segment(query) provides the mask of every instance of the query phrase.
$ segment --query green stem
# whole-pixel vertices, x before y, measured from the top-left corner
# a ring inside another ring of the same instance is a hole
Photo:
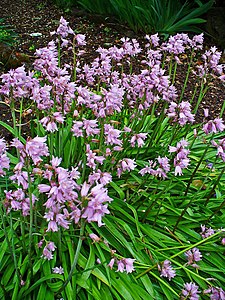
[[[61,47],[60,42],[60,38],[58,38],[58,65],[60,69],[61,63],[61,50],[60,52]]]
[[[197,90],[198,86],[196,83],[194,91],[192,95],[192,97],[190,101],[190,104],[192,104],[195,97]]]
[[[174,258],[195,247],[197,247],[202,244],[206,242],[212,238],[220,234],[225,231],[223,230],[219,230],[219,231],[212,235],[198,242],[193,245],[191,245],[179,252],[170,257],[168,257],[168,261],[169,260],[173,261]],[[158,264],[159,263],[157,263],[152,266],[148,268],[143,272],[137,276],[136,277],[137,280],[139,278],[150,272],[152,274],[151,270],[155,268]],[[201,279],[206,280],[204,281],[208,282],[205,278],[201,277]],[[198,274],[194,273],[195,276],[200,277]],[[189,270],[189,272],[193,273],[193,272]],[[178,263],[174,261],[176,264]],[[160,254],[162,254],[161,252]],[[164,254],[163,256],[165,256]]]
[[[157,141],[161,138],[162,132],[161,135],[159,134],[160,130],[160,126],[161,126],[165,115],[165,111],[168,104],[166,103],[165,102],[161,111],[160,117],[157,120],[157,122],[154,129],[152,134],[150,138],[149,139],[148,144],[146,141],[146,147],[145,145],[146,150],[144,154],[145,155],[146,155],[148,150],[153,143],[154,139],[158,136]],[[155,143],[156,145],[156,140]],[[154,108],[155,110],[155,107]],[[151,116],[152,118],[152,115]]]
[[[175,295],[177,296],[175,297],[179,297],[179,295],[175,292],[177,291],[174,291],[172,287],[166,282],[162,279],[160,279],[162,278],[158,276],[152,272],[149,273],[154,277],[160,282],[164,285]]]
[[[214,185],[213,186],[213,187],[210,192],[205,202],[205,206],[207,205],[210,199],[210,198],[215,191],[215,189],[221,178],[225,170],[225,167],[224,166],[222,170],[221,171],[221,172],[218,177]]]
[[[67,160],[66,167],[69,168],[71,160],[71,157],[72,151],[74,147],[74,137],[72,134],[70,141],[70,143],[69,152],[67,156]]]
[[[195,169],[192,173],[192,174],[188,182],[184,195],[185,196],[187,195],[190,185],[191,184],[196,173],[204,158],[209,148],[210,144],[208,144],[208,145],[205,149]]]
[[[76,75],[77,77],[76,70],[77,72],[76,67],[76,54],[75,47],[75,43],[73,43],[73,67],[74,65],[73,74],[73,81],[76,82]],[[75,37],[74,40],[75,42]]]
[[[160,193],[159,193],[154,201],[152,201],[152,202],[148,208],[146,210],[142,219],[141,220],[142,223],[144,223],[149,214],[151,210],[154,205],[158,200]],[[155,189],[154,187],[154,191],[152,196],[156,195],[158,189],[160,185],[161,181],[159,181],[156,187]],[[170,186],[170,184],[167,185]],[[166,191],[165,192],[166,194]]]
[[[58,232],[58,249],[60,262],[62,262],[62,242],[61,229],[59,229]]]
[[[83,183],[85,178],[86,167],[87,159],[86,152],[86,148],[85,150],[85,155],[83,157],[83,169],[81,178],[81,182]],[[84,148],[86,144],[86,136],[84,136]]]
[[[19,130],[18,135],[21,136],[21,128],[22,124],[21,126],[22,122],[22,117],[23,103],[23,99],[22,97],[20,104],[19,120]]]
[[[177,67],[177,63],[176,61],[174,68],[173,76],[172,80],[172,84],[174,84],[176,76]]]
[[[12,221],[12,216],[10,212],[10,226],[12,233],[11,243],[12,247],[12,253],[14,265],[17,276],[17,279],[19,283],[20,281],[20,276],[18,266],[15,252],[15,248],[14,237],[13,238],[14,234],[14,231]]]
[[[2,212],[2,207],[0,207],[0,213],[2,221],[3,229],[3,230],[8,247],[9,250],[13,261],[14,262],[14,266],[17,276],[18,280],[20,279],[19,272],[16,259],[15,250],[13,241],[13,237],[12,239],[12,243],[10,243],[9,237],[5,222],[4,217],[5,219],[6,213],[4,210],[4,216]],[[10,214],[10,225],[12,233],[12,237],[14,232],[13,228],[11,213]]]
[[[170,259],[172,259],[180,255],[189,250],[199,246],[200,245],[206,242],[214,237],[218,235],[222,232],[224,232],[224,230],[219,230],[219,231],[212,235],[206,238],[205,238],[198,242],[193,245],[188,246],[186,249],[184,249],[181,251],[171,256]]]
[[[205,224],[207,224],[211,218],[215,215],[217,215],[217,214],[225,205],[225,199],[218,208],[217,208],[215,212],[213,212],[213,215],[212,213],[206,221]]]
[[[31,277],[33,272],[32,265],[32,251],[33,235],[32,236],[33,230],[33,210],[32,193],[32,189],[31,191],[32,184],[30,174],[28,170],[28,190],[30,205],[30,216],[29,233],[29,246],[28,250],[29,264],[31,275]]]
[[[53,148],[54,144],[54,133],[50,133],[49,141],[50,139],[49,144],[50,144],[49,147],[49,151],[52,157],[54,155],[53,151],[54,147]]]
[[[175,126],[172,127],[171,137],[169,141],[168,140],[167,148],[165,145],[164,148],[165,150],[163,155],[165,155],[166,152],[167,154],[168,148],[172,143],[175,137],[177,137],[177,131],[179,131],[179,128],[177,123],[176,122]],[[160,134],[162,135],[165,133],[163,132]],[[158,139],[156,142],[157,142],[160,140]]]
[[[21,218],[23,219],[20,219],[20,227],[21,229],[22,243],[24,253],[26,251],[25,238],[25,226],[24,228],[25,221],[23,216],[22,215],[21,213]]]
[[[224,99],[223,104],[220,112],[220,116],[218,117],[222,118],[225,108],[225,101]]]
[[[13,125],[15,137],[19,138],[18,137],[18,131],[16,119],[15,110],[15,105],[13,97],[11,97],[10,107],[11,111],[12,118],[13,122]]]
[[[208,144],[208,145],[205,149],[202,156],[201,157],[197,165],[190,178],[185,191],[184,196],[187,196],[188,191],[190,186],[197,171],[205,156],[205,155],[209,148],[210,144]],[[195,198],[196,197],[192,197],[187,205],[183,210],[176,223],[173,230],[173,234],[175,232],[178,226],[178,225],[182,219],[182,218],[186,212],[187,210],[190,206]]]
[[[188,65],[188,67],[185,80],[183,85],[179,101],[179,103],[182,101],[183,97],[188,81],[191,69],[191,65],[193,56],[193,51],[191,54],[190,61]]]
[[[208,87],[205,87],[205,90],[204,87],[204,83],[202,83],[199,95],[197,102],[197,103],[194,110],[194,114],[196,114],[197,111],[200,104],[206,93],[208,89]]]
[[[83,219],[82,222],[80,230],[80,234],[77,246],[76,252],[74,258],[73,265],[72,263],[71,269],[69,273],[68,278],[67,278],[59,292],[60,292],[65,289],[65,288],[70,281],[74,273],[75,269],[76,268],[79,256],[82,244],[84,232],[85,227],[85,223]]]
[[[172,71],[173,67],[173,57],[174,57],[172,53],[171,56],[169,67],[169,78],[171,78]]]

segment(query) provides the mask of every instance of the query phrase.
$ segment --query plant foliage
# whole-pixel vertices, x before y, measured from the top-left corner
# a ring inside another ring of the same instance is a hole
[[[14,31],[15,30],[11,29],[9,25],[2,24],[4,23],[4,19],[1,18],[0,21],[0,43],[2,43],[8,45],[13,45],[15,42],[18,36]]]
[[[201,17],[212,7],[214,0],[207,1],[205,4],[200,1],[192,1],[158,0],[150,0],[146,1],[138,0],[98,0],[94,1],[90,0],[80,0],[76,2],[86,10],[90,12],[105,15],[107,16],[112,15],[124,23],[128,24],[130,28],[136,32],[140,30],[149,33],[154,33],[158,32],[167,36],[179,32],[200,32],[199,25],[205,22]]]

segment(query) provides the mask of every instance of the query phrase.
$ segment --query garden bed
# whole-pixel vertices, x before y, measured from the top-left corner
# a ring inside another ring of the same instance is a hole
[[[2,7],[4,16],[10,11],[12,17],[11,21],[21,38],[16,51],[25,53],[30,60],[24,65],[3,75],[0,88],[2,109],[0,151],[0,298],[16,300],[52,300],[56,299],[73,300],[121,300],[172,299],[189,300],[225,299],[224,285],[225,203],[224,196],[225,186],[224,91],[224,66],[219,63],[221,53],[209,45],[203,45],[203,35],[177,34],[164,43],[157,34],[145,37],[141,34],[136,37],[130,30],[113,23],[90,21],[87,16],[75,14],[65,14],[50,4],[33,1],[21,1],[15,8]],[[132,39],[123,39],[124,35],[129,35]]]

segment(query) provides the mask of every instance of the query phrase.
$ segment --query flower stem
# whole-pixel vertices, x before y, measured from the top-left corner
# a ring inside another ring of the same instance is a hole
[[[210,145],[209,143],[208,145],[205,149],[202,156],[201,157],[201,158],[198,163],[194,171],[193,171],[188,183],[185,191],[184,196],[187,196],[188,191],[191,183],[192,183],[194,176],[196,173],[203,160]]]
[[[29,170],[28,172],[28,182],[29,186],[28,190],[30,203],[30,216],[29,233],[29,246],[28,250],[29,264],[31,275],[31,277],[33,272],[32,265],[32,253],[31,255],[32,250],[33,236],[32,237],[33,227],[33,206],[32,197],[32,193],[31,189],[32,185]]]
[[[186,73],[186,76],[183,86],[180,97],[179,102],[180,103],[182,101],[183,97],[188,81],[191,69],[191,67],[193,56],[193,51],[191,54],[190,61],[188,65],[188,69]]]
[[[212,196],[215,191],[215,189],[221,178],[225,170],[225,167],[223,167],[223,170],[222,168],[221,172],[218,177],[209,194],[205,202],[205,206],[207,205],[209,201],[211,196]]]
[[[74,273],[74,271],[77,265],[78,259],[80,252],[82,244],[84,231],[85,226],[85,222],[83,221],[81,225],[80,232],[80,234],[75,255],[73,263],[67,279],[66,280],[63,285],[59,292],[60,292],[65,289],[65,288],[70,281]]]

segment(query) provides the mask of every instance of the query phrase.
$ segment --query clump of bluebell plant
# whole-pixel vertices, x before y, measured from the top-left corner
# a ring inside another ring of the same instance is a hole
[[[124,296],[117,285],[113,274],[128,273],[135,287],[137,279],[147,274],[140,283],[145,291],[137,290],[146,298],[146,293],[150,293],[151,281],[160,282],[161,286],[152,297],[159,297],[164,289],[173,296],[182,299],[199,299],[200,290],[197,283],[187,281],[195,276],[207,287],[203,294],[224,295],[222,287],[213,286],[204,275],[204,265],[197,262],[206,260],[203,244],[221,242],[222,229],[216,231],[204,225],[188,228],[187,232],[180,227],[183,220],[187,223],[204,206],[209,210],[207,222],[223,209],[219,180],[223,177],[224,168],[212,174],[213,168],[208,169],[205,162],[210,159],[215,166],[225,156],[224,138],[220,139],[225,127],[221,114],[213,120],[209,119],[208,108],[204,109],[204,124],[195,125],[195,114],[204,95],[209,87],[208,83],[214,76],[224,81],[224,66],[218,63],[222,54],[214,47],[204,52],[203,47],[203,33],[190,38],[187,34],[177,34],[165,42],[161,42],[158,34],[145,36],[147,42],[143,50],[136,39],[122,38],[120,47],[97,48],[98,57],[88,64],[81,59],[87,42],[84,34],[76,34],[62,16],[58,29],[52,33],[53,40],[45,47],[37,50],[33,70],[27,72],[23,66],[2,75],[0,92],[12,109],[13,127],[9,129],[15,135],[11,142],[0,138],[0,174],[6,186],[1,190],[3,211],[7,219],[27,260],[24,269],[18,259],[18,248],[10,246],[18,290],[22,279],[24,284],[17,297],[26,296],[29,291],[37,295],[44,289],[57,296],[70,297],[73,289],[82,290],[83,295],[99,282],[107,289]],[[23,104],[29,99],[33,105],[25,110],[32,111],[35,118],[31,123],[30,137],[21,135],[22,124],[17,123],[15,107],[19,102],[21,121],[23,110]],[[182,63],[187,65],[187,74],[180,96],[175,85],[176,70]],[[189,101],[183,99],[190,74],[196,76],[196,90]],[[215,197],[219,203],[216,208],[209,206],[211,197]],[[62,56],[64,52],[68,53],[72,63],[64,63]],[[47,283],[32,284],[48,274]],[[140,69],[132,71],[137,58],[140,62]],[[201,64],[194,64],[199,51],[203,53],[200,57]],[[185,280],[183,287],[175,279],[179,276]],[[193,246],[183,237],[189,234]],[[7,241],[13,238],[4,230]],[[137,297],[128,289],[130,299]],[[157,228],[159,236],[155,235],[153,228]],[[182,61],[185,52],[188,61]],[[13,227],[13,220],[20,222]],[[170,222],[167,229],[166,218]],[[92,292],[98,294],[94,287]]]

